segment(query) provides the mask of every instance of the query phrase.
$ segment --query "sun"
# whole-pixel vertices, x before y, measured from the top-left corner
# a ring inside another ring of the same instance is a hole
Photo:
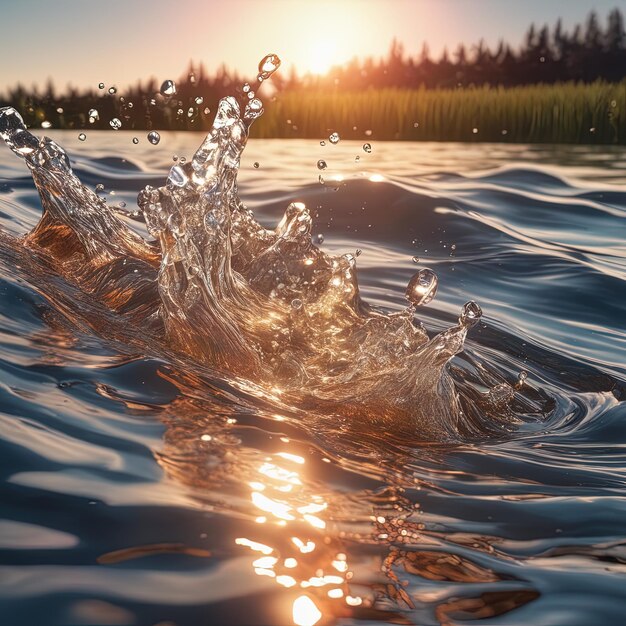
[[[317,74],[325,74],[333,65],[337,63],[337,47],[334,41],[328,39],[326,40],[318,40],[313,43],[310,48],[309,59],[309,68],[312,73]]]

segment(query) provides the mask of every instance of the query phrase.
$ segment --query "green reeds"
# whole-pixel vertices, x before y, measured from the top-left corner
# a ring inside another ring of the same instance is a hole
[[[626,82],[612,84],[599,81],[591,84],[570,83],[502,88],[483,87],[450,89],[381,89],[358,92],[314,92],[304,91],[279,93],[271,102],[266,99],[265,113],[253,128],[252,136],[268,138],[302,137],[324,139],[334,130],[346,139],[362,139],[432,141],[484,141],[489,142],[626,144]]]

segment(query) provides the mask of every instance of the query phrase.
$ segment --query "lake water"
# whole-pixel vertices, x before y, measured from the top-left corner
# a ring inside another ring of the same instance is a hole
[[[250,141],[239,175],[239,194],[264,225],[273,227],[290,201],[304,201],[315,216],[313,233],[324,237],[322,247],[337,254],[358,250],[359,285],[364,299],[390,312],[405,308],[404,288],[418,267],[431,267],[440,278],[437,299],[417,312],[430,335],[452,325],[465,301],[476,300],[485,314],[449,367],[456,383],[480,404],[490,390],[475,372],[487,372],[494,386],[506,382],[517,390],[512,406],[503,407],[498,429],[450,445],[341,420],[303,421],[189,363],[138,350],[132,336],[111,335],[102,319],[96,328],[80,323],[10,257],[0,258],[0,611],[7,626],[364,624],[586,625],[624,623],[626,568],[626,157],[623,147],[544,146],[375,142],[369,155],[357,141],[321,146],[317,140]],[[81,143],[76,132],[49,132],[67,150],[75,173],[91,188],[103,183],[108,204],[135,207],[137,194],[145,185],[162,185],[174,155],[192,157],[201,135],[164,133],[158,147],[125,132],[89,132]],[[42,215],[39,198],[27,168],[3,147],[0,151],[0,226],[10,234],[25,234]],[[528,378],[515,387],[521,370]]]

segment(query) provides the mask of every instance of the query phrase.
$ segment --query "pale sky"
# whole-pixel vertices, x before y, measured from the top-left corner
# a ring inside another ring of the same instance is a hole
[[[518,46],[530,22],[553,24],[561,16],[566,27],[585,19],[590,10],[596,9],[603,23],[609,10],[617,6],[626,11],[626,0],[208,0],[0,0],[2,8],[2,36],[0,40],[0,92],[19,81],[28,87],[33,84],[43,85],[49,76],[60,89],[69,83],[79,87],[96,86],[100,81],[122,87],[153,75],[160,79],[181,77],[190,60],[203,61],[209,70],[224,64],[249,75],[254,73],[258,61],[265,53],[275,52],[284,60],[283,71],[287,72],[292,64],[305,71],[324,70],[329,64],[342,63],[355,56],[384,56],[394,36],[403,42],[408,53],[418,53],[425,39],[435,55],[447,45],[452,51],[460,41],[472,45],[482,37],[491,45],[501,38]]]

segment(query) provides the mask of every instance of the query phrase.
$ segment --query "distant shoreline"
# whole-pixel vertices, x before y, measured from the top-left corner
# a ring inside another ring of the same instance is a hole
[[[327,141],[331,132],[338,132],[341,138],[363,141],[421,141],[483,143],[626,145],[626,81],[615,83],[598,81],[589,84],[571,83],[509,87],[468,87],[453,89],[409,89],[385,88],[350,92],[341,90],[327,91],[302,90],[277,93],[274,97],[265,98],[265,113],[251,128],[252,138],[295,138]],[[177,116],[172,109],[163,109],[150,117],[139,103],[130,111],[117,99],[104,97],[84,104],[71,115],[55,104],[17,107],[29,127],[34,130],[67,129],[80,131],[111,130],[109,123],[113,118],[121,119],[121,129],[142,132],[152,129],[162,131],[207,131],[211,128],[216,102],[209,103],[207,108],[191,117]],[[99,118],[90,124],[87,113],[93,106],[99,109]]]

